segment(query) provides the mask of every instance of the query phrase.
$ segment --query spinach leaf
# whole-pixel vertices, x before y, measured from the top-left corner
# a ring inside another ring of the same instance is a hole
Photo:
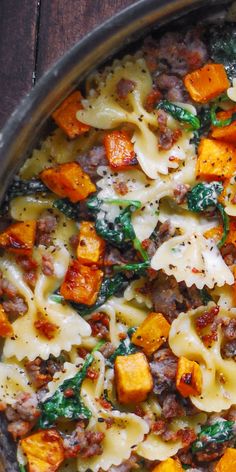
[[[128,336],[123,340],[122,340],[117,348],[112,355],[108,358],[106,363],[109,367],[113,367],[114,365],[115,360],[117,356],[123,356],[128,355],[134,353],[138,351],[137,347],[132,343],[130,337],[131,339],[132,334],[137,330],[134,326],[133,328],[129,328],[127,332]]]
[[[69,218],[77,221],[78,220],[80,215],[79,214],[80,207],[78,203],[73,203],[69,201],[69,200],[65,198],[66,199],[58,199],[53,202],[53,207],[60,211],[64,214]]]
[[[80,397],[80,392],[83,380],[85,379],[88,368],[92,363],[94,358],[92,354],[89,354],[86,358],[81,370],[72,378],[65,380],[58,388],[54,394],[44,402],[40,404],[41,414],[37,426],[43,429],[50,427],[54,424],[57,419],[62,418],[66,418],[72,420],[79,419],[89,419],[92,414],[88,408],[83,403]],[[72,396],[64,395],[68,390],[72,392]]]
[[[54,293],[51,295],[50,296],[50,300],[51,300],[57,303],[63,303],[65,300],[63,296],[58,293],[54,292],[56,293]]]
[[[7,192],[6,193],[4,200],[2,204],[0,212],[3,216],[8,210],[9,206],[9,202],[14,198],[18,196],[23,196],[32,195],[36,193],[47,193],[47,194],[51,192],[43,183],[42,181],[38,179],[24,180],[17,178],[15,178],[11,184]]]
[[[19,463],[18,462],[19,470],[21,472],[26,472],[26,469],[24,465]]]
[[[97,299],[94,305],[90,306],[83,304],[79,304],[71,301],[71,304],[82,317],[89,314],[96,310],[105,303],[107,299],[114,295],[122,290],[124,290],[127,285],[127,279],[124,274],[117,274],[114,276],[109,278],[105,278],[102,283]]]
[[[218,197],[223,190],[223,186],[221,182],[216,182],[206,183],[200,182],[199,184],[195,185],[187,195],[187,201],[189,210],[196,212],[201,212],[205,210],[211,206],[216,207],[218,203]]]
[[[202,137],[207,135],[210,129],[211,123],[211,117],[210,110],[209,106],[205,106],[201,107],[198,113],[198,117],[200,121],[200,127],[196,130],[194,132],[194,136],[191,141],[197,147],[199,144],[200,140]]]
[[[233,429],[234,423],[233,421],[221,421],[213,424],[201,427],[201,430],[196,440],[192,445],[192,453],[196,453],[206,449],[211,445],[223,443],[232,439],[236,436],[235,430]]]
[[[236,113],[233,113],[228,119],[222,120],[218,119],[216,115],[216,111],[219,105],[217,104],[219,103],[214,103],[216,104],[212,105],[210,113],[211,115],[211,121],[214,126],[219,127],[224,127],[229,125],[234,121],[236,120]]]
[[[228,216],[225,212],[224,208],[218,201],[218,197],[223,190],[223,186],[222,183],[218,182],[205,183],[201,182],[192,188],[192,189],[187,195],[187,201],[189,210],[195,212],[201,212],[206,210],[210,207],[215,207],[220,213],[222,219],[223,225],[223,235],[221,239],[218,244],[218,247],[222,247],[226,240],[229,229],[229,220]]]
[[[236,28],[234,23],[228,23],[228,24],[213,26],[208,29],[208,35],[207,39],[209,50],[210,56],[213,61],[217,63],[222,63],[225,67],[228,76],[231,81],[236,75],[236,63],[235,59],[236,55]]]
[[[190,130],[195,130],[199,129],[201,124],[199,118],[191,113],[187,110],[170,102],[167,100],[161,100],[158,104],[156,108],[158,109],[162,109],[166,112],[170,114],[173,118],[179,121],[184,123],[188,123],[191,127]]]
[[[135,272],[133,273],[137,275],[141,275],[145,274],[146,270],[146,269],[150,267],[150,262],[148,261],[144,261],[146,262],[136,263],[130,263],[123,265],[118,265],[113,266],[113,270],[116,272],[129,271]]]
[[[100,200],[96,197],[93,197],[88,200],[87,205],[90,211],[96,214],[95,227],[97,233],[105,240],[111,244],[120,248],[126,246],[128,242],[132,242],[134,247],[141,255],[145,262],[148,260],[147,252],[144,250],[139,240],[136,236],[131,220],[132,213],[141,207],[141,201],[132,200],[108,199]],[[113,224],[106,219],[106,212],[101,209],[102,203],[121,205],[125,207],[115,219]]]
[[[213,300],[211,296],[205,288],[199,290],[203,305],[208,305],[209,302]]]

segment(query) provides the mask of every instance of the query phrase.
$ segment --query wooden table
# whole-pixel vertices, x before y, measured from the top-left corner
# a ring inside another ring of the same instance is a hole
[[[0,130],[23,96],[29,91],[48,68],[85,34],[120,10],[133,3],[135,0],[0,0],[0,95],[1,99],[0,108]]]

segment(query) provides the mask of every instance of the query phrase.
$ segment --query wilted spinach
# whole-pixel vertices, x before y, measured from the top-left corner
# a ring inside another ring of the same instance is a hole
[[[79,214],[80,208],[79,203],[73,203],[69,201],[69,200],[65,198],[66,199],[58,199],[53,202],[53,207],[60,211],[67,216],[67,217],[76,221],[79,220]]]
[[[214,26],[210,27],[207,32],[207,41],[209,49],[210,56],[212,60],[216,63],[220,63],[224,65],[229,79],[232,80],[236,75],[236,63],[235,59],[236,55],[236,28],[234,23],[226,23],[228,24]]]
[[[37,179],[24,180],[17,178],[15,178],[6,192],[4,200],[1,206],[0,213],[3,214],[8,211],[9,203],[12,199],[19,196],[23,196],[32,195],[36,193],[50,193],[51,191],[45,186],[41,180]]]
[[[132,334],[137,330],[134,326],[133,328],[129,328],[127,332],[128,336],[123,340],[122,340],[117,348],[114,352],[107,360],[107,364],[109,367],[113,367],[114,365],[115,360],[117,356],[123,356],[127,355],[132,354],[138,351],[137,347],[131,342],[131,338]]]
[[[190,125],[190,130],[195,130],[199,129],[201,124],[199,118],[187,110],[166,100],[161,100],[158,104],[156,108],[158,109],[162,109],[166,112],[170,114],[173,118],[181,122],[186,123]]]
[[[98,295],[96,302],[91,306],[83,304],[79,304],[74,302],[71,302],[72,305],[81,316],[84,316],[91,313],[96,310],[101,306],[112,296],[119,292],[124,290],[126,288],[128,280],[124,274],[119,273],[109,278],[105,278],[102,283]]]
[[[95,227],[97,233],[105,240],[111,244],[120,248],[126,246],[128,242],[132,242],[134,247],[141,255],[145,261],[148,260],[148,256],[146,252],[143,248],[140,241],[136,236],[131,220],[132,213],[141,207],[141,201],[131,200],[108,199],[100,200],[96,197],[93,197],[88,200],[87,205],[91,212],[96,214]],[[115,219],[113,224],[106,219],[106,212],[101,209],[103,203],[121,205],[125,207]]]
[[[221,182],[217,182],[205,183],[201,182],[193,187],[187,194],[187,201],[189,210],[195,212],[201,212],[206,210],[211,207],[216,208],[220,212],[223,224],[223,235],[218,244],[219,248],[225,243],[229,229],[229,221],[228,216],[225,212],[224,208],[218,201],[218,197],[223,190],[223,186]]]
[[[192,452],[195,453],[199,452],[203,450],[207,452],[207,449],[216,444],[225,443],[223,442],[229,441],[234,438],[235,438],[236,434],[234,427],[235,422],[231,421],[220,421],[210,425],[202,426],[197,438],[192,445]]]
[[[44,402],[40,404],[41,414],[37,426],[44,429],[52,426],[58,418],[64,418],[72,420],[79,419],[89,419],[91,416],[91,412],[83,403],[80,397],[80,394],[82,383],[86,376],[87,371],[94,359],[93,354],[89,354],[86,358],[81,370],[72,378],[65,380],[58,388],[54,394]],[[66,391],[70,391],[71,395],[72,396],[66,395]]]
[[[119,265],[113,266],[113,270],[116,272],[132,271],[135,275],[142,275],[146,273],[146,269],[150,267],[150,262],[148,261],[144,261],[146,262],[136,263],[128,263],[123,265]]]

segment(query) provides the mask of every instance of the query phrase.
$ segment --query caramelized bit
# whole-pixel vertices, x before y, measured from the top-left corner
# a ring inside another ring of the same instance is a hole
[[[182,356],[178,359],[177,373],[176,378],[176,387],[182,396],[185,397],[192,395],[200,395],[202,388],[202,376],[200,366],[195,361],[191,361],[186,358]]]
[[[22,222],[15,223],[9,226],[5,231],[0,234],[0,247],[5,249],[11,252],[21,255],[31,255],[35,241],[36,233],[36,221],[28,221]]]
[[[67,162],[69,163],[60,164],[55,167],[48,168],[44,170],[40,173],[40,177],[44,184],[53,192],[61,197],[65,198],[67,197],[71,202],[75,203],[86,198],[89,194],[96,191],[96,186],[92,182],[90,178],[82,169],[78,163],[74,162]]]
[[[93,267],[82,265],[78,260],[73,260],[70,264],[63,283],[60,290],[61,295],[67,300],[73,301],[77,303],[82,303],[88,305],[93,305],[96,301],[97,297],[102,281],[103,276],[103,272],[96,267],[92,266]]]

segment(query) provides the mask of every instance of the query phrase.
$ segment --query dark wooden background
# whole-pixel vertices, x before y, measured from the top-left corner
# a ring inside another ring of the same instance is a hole
[[[23,96],[32,88],[34,84],[51,65],[82,37],[96,26],[136,0],[0,0],[0,130]]]

